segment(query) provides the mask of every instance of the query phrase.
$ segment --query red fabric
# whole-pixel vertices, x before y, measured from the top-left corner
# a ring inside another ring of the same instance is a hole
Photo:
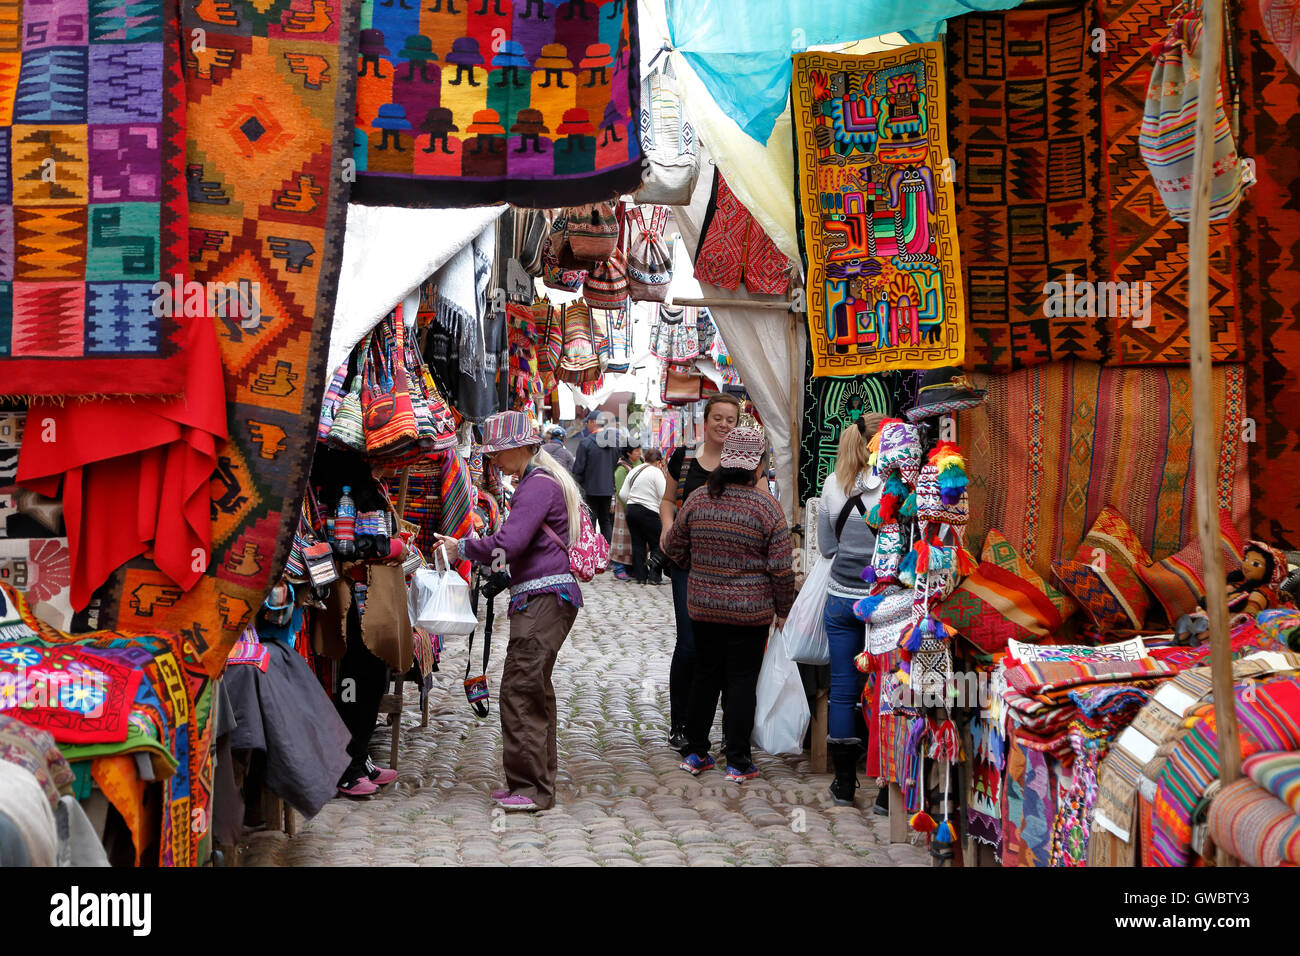
[[[180,398],[129,401],[121,399],[33,407],[29,413],[30,431],[20,450],[18,484],[51,497],[59,496],[60,482],[72,562],[71,604],[78,610],[85,607],[93,593],[119,566],[151,549],[158,568],[186,591],[201,577],[210,553],[211,524],[209,482],[217,462],[216,449],[227,437],[223,372],[215,328],[209,319],[190,324],[188,392]]]
[[[126,740],[129,727],[129,714],[144,672],[119,662],[75,647],[22,644],[0,646],[0,669],[14,702],[4,712],[26,724],[49,732],[58,743],[79,744],[117,743]]]
[[[742,282],[749,292],[759,294],[785,294],[789,287],[789,260],[777,248],[751,214],[729,189],[719,170],[716,181],[716,190],[697,253],[694,272],[698,280],[735,291]]]

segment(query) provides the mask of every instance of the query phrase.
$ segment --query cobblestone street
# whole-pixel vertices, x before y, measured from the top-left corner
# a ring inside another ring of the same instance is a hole
[[[888,844],[888,820],[871,812],[875,788],[860,789],[856,807],[835,807],[827,789],[832,776],[812,773],[807,755],[777,757],[754,751],[761,778],[741,785],[725,782],[720,768],[694,779],[678,768],[680,757],[666,745],[669,662],[674,641],[670,587],[643,587],[604,576],[582,589],[587,602],[558,658],[554,674],[559,710],[559,773],[556,808],[537,814],[504,814],[488,797],[501,783],[500,758],[501,734],[495,705],[509,628],[500,596],[489,680],[493,692],[492,715],[480,721],[471,713],[460,686],[465,664],[465,638],[450,640],[431,694],[428,727],[421,729],[415,687],[407,685],[398,782],[366,800],[335,799],[293,836],[268,831],[251,834],[238,865],[452,865],[456,864],[647,865],[929,865],[924,847]],[[388,763],[389,733],[385,730],[375,735],[371,753],[382,766]]]

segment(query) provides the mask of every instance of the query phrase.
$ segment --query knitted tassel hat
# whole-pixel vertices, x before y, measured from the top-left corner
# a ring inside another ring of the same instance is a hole
[[[900,474],[903,482],[910,487],[914,487],[920,468],[922,452],[919,432],[916,426],[897,419],[887,419],[882,423],[879,433],[880,437],[879,450],[875,465],[876,473],[881,476],[888,476],[890,472],[897,470]]]

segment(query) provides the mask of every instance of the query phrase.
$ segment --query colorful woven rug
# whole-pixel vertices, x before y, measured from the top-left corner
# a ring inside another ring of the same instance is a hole
[[[1099,0],[1105,49],[1101,55],[1103,75],[1103,134],[1107,158],[1104,189],[1109,198],[1110,274],[1102,278],[1116,283],[1150,283],[1150,314],[1108,319],[1111,364],[1176,364],[1189,362],[1186,299],[1186,228],[1171,219],[1139,151],[1138,141],[1151,67],[1151,48],[1168,33],[1168,4],[1162,0]],[[1230,222],[1211,223],[1208,271],[1212,361],[1240,361],[1242,356]]]
[[[89,3],[85,0],[59,0],[49,3],[6,3],[0,29],[0,282],[0,393],[35,395],[176,394],[184,390],[186,368],[181,320],[154,309],[156,282],[170,287],[185,268],[184,102],[175,6],[159,0],[143,0],[128,7]]]
[[[1041,575],[1049,575],[1051,561],[1071,557],[1104,506],[1115,505],[1138,535],[1147,553],[1159,561],[1196,537],[1193,483],[1190,376],[1184,369],[1116,369],[1072,360],[1002,375],[974,375],[977,385],[988,389],[986,405],[959,414],[959,439],[967,450],[970,505],[967,546],[977,551],[988,528],[997,528]],[[1249,504],[1246,456],[1241,440],[1245,407],[1244,371],[1240,365],[1226,365],[1214,368],[1214,433],[1220,437],[1218,500],[1239,529],[1245,526]]]
[[[531,206],[570,206],[611,198],[634,189],[641,178],[641,152],[638,137],[640,78],[636,4],[619,0],[488,0],[422,0],[365,0],[362,5],[354,156],[357,176],[352,201],[373,205],[450,207],[502,202]]]
[[[228,653],[287,555],[314,448],[329,331],[341,257],[347,196],[343,162],[350,150],[355,78],[348,68],[355,51],[358,0],[316,0],[299,11],[283,1],[269,6],[238,0],[227,4],[186,6],[183,31],[204,30],[205,43],[197,54],[189,44],[187,78],[191,269],[199,282],[256,282],[260,317],[255,326],[233,318],[215,320],[225,374],[229,441],[218,446],[212,482],[211,554],[196,555],[206,573],[186,592],[146,562],[135,561],[115,577],[106,604],[107,625],[129,629],[176,631],[193,644],[211,675],[220,675]]]
[[[0,708],[30,725],[48,731],[61,743],[104,743],[119,742],[126,738],[129,711],[141,678],[137,670],[72,648],[20,646],[7,643],[0,645]]]
[[[968,319],[967,368],[999,372],[1073,357],[1102,362],[1108,341],[1101,319],[1050,306],[1046,284],[1066,282],[1067,274],[1093,283],[1107,277],[1105,208],[1095,200],[1101,193],[1101,63],[1088,49],[1095,22],[1095,6],[1068,9],[1018,10],[995,14],[974,13],[949,21],[947,38],[950,141],[956,166],[955,191]]]
[[[1300,484],[1291,477],[1300,472],[1300,421],[1293,412],[1300,407],[1300,283],[1294,279],[1300,267],[1300,248],[1294,238],[1300,234],[1300,210],[1293,198],[1300,193],[1300,142],[1293,119],[1300,108],[1300,77],[1290,67],[1261,24],[1258,6],[1252,2],[1241,3],[1235,29],[1242,84],[1242,155],[1255,158],[1257,179],[1233,220],[1242,311],[1248,397],[1247,414],[1256,424],[1255,444],[1249,446],[1252,499],[1251,535],[1278,545],[1300,549]]]
[[[797,54],[794,59],[793,109],[801,247],[807,267],[807,313],[816,377],[960,365],[964,357],[965,308],[948,149],[942,44],[932,42],[866,56],[819,53]]]
[[[911,372],[891,372],[849,377],[812,377],[812,352],[808,352],[801,427],[798,484],[800,501],[820,495],[823,483],[833,469],[843,426],[855,422],[864,412],[878,412],[895,417],[914,403],[918,376]]]

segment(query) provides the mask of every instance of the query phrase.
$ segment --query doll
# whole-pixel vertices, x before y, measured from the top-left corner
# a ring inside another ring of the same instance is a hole
[[[1285,567],[1279,569],[1277,555],[1272,549],[1258,542],[1248,542],[1244,549],[1240,569],[1227,574],[1228,596],[1228,611],[1233,614],[1242,613],[1253,614],[1278,602],[1275,583],[1279,570],[1285,575]]]

